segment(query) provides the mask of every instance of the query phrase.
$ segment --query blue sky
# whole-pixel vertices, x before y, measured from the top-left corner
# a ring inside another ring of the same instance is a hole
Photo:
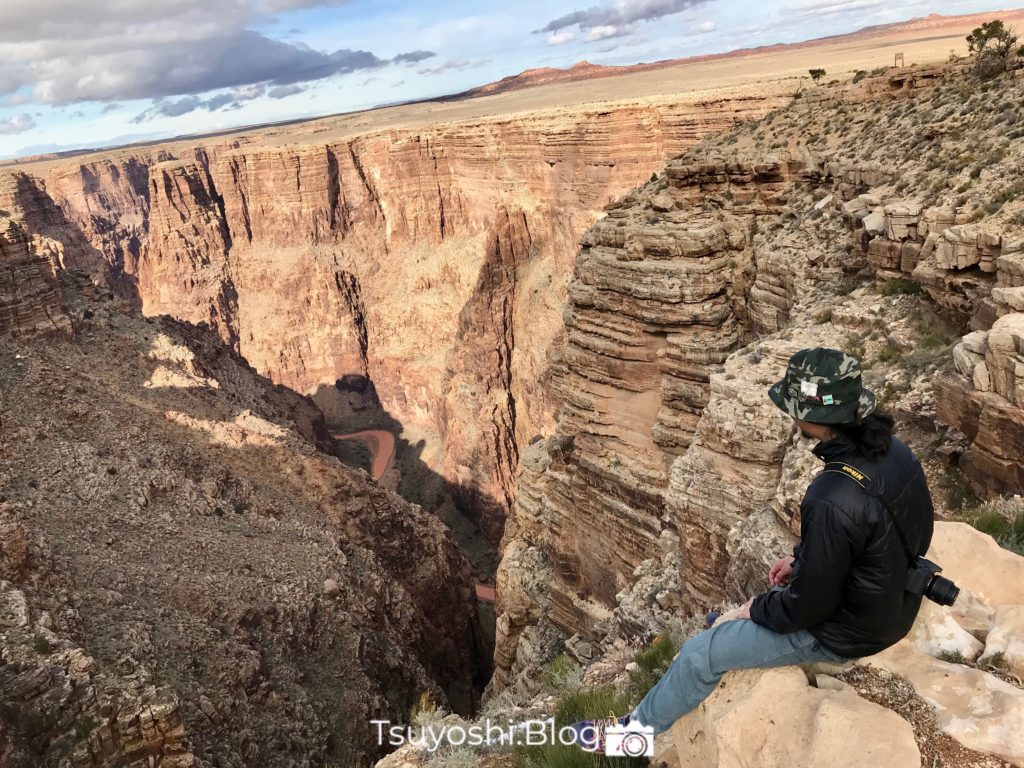
[[[584,59],[599,64],[623,64],[715,52],[778,42],[793,42],[939,11],[949,14],[992,10],[999,6],[973,0],[685,0],[458,0],[442,3],[409,0],[4,0],[0,42],[0,158],[80,146],[96,146],[338,112],[456,92],[537,66],[565,67]]]

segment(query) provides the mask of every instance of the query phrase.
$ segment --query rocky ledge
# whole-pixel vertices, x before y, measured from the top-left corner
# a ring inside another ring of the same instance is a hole
[[[4,410],[0,452],[0,764],[7,766],[309,766],[331,761],[366,761],[381,754],[370,718],[404,719],[423,691],[457,711],[472,712],[489,667],[489,652],[479,627],[470,568],[440,521],[379,487],[363,472],[347,468],[320,448],[332,448],[322,415],[312,402],[262,378],[209,330],[165,318],[147,321],[107,292],[65,280],[61,305],[53,275],[4,242],[3,260],[33,267],[0,270],[17,278],[22,305],[4,318],[0,376]],[[72,320],[29,335],[48,310]]]

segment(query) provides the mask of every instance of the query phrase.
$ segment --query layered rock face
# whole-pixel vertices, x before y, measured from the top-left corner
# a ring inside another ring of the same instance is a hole
[[[61,305],[57,283],[51,265],[47,259],[36,254],[33,250],[26,234],[21,227],[5,216],[0,216],[0,331],[6,334],[30,333],[42,329],[60,328],[67,324]]]
[[[261,377],[212,333],[168,318],[149,322],[104,290],[80,292],[68,285],[66,315],[76,318],[74,337],[63,331],[8,340],[0,354],[0,389],[4,396],[0,520],[0,762],[5,766],[113,766],[141,764],[169,767],[364,763],[381,752],[371,718],[403,721],[422,692],[459,711],[472,712],[490,661],[477,620],[470,567],[439,520],[377,486],[320,449],[332,448],[322,415],[311,401]],[[39,281],[23,271],[25,295]],[[15,329],[5,314],[3,333]],[[15,316],[21,330],[28,312]]]
[[[555,434],[528,447],[498,577],[497,667],[490,691],[535,692],[538,667],[565,650],[583,661],[635,635],[648,636],[676,619],[763,590],[769,563],[790,551],[800,530],[799,500],[821,464],[765,394],[795,351],[818,346],[848,349],[864,361],[866,380],[925,464],[940,515],[965,482],[982,495],[1021,492],[1019,313],[1013,307],[1021,211],[1019,201],[971,206],[963,198],[1006,200],[1002,185],[1019,183],[1018,151],[1009,149],[989,174],[968,164],[956,135],[937,143],[936,159],[924,161],[914,149],[936,129],[922,115],[964,112],[976,131],[974,150],[1002,147],[1001,120],[980,105],[960,102],[963,73],[938,71],[916,80],[906,75],[816,94],[722,139],[711,139],[668,166],[663,176],[624,198],[586,236],[570,286],[565,341],[552,371],[560,415]],[[999,87],[1017,94],[1021,79],[1006,78]],[[878,112],[890,112],[888,128],[877,123]]]
[[[857,228],[855,234],[880,278],[910,278],[918,282],[937,305],[966,319],[974,330],[953,350],[955,369],[937,380],[939,420],[963,432],[972,444],[963,462],[973,481],[988,493],[1013,493],[1024,487],[1024,467],[1020,460],[1024,446],[1024,400],[1020,370],[1024,340],[1024,301],[1024,240],[1016,224],[1005,222],[967,224],[968,215],[939,206],[927,208],[912,201],[883,202],[877,195],[864,194],[844,204],[843,211]]]
[[[403,425],[405,439],[424,442],[422,459],[449,482],[496,542],[513,492],[518,455],[530,438],[553,424],[552,400],[546,378],[549,348],[560,332],[565,285],[581,234],[607,204],[701,138],[782,103],[771,93],[762,97],[699,103],[615,104],[376,133],[331,142],[300,134],[298,144],[273,144],[257,135],[185,150],[177,146],[100,158],[80,166],[59,164],[36,175],[21,175],[14,199],[28,227],[60,242],[56,263],[88,269],[137,294],[144,312],[207,322],[264,375],[314,398],[329,414],[345,415],[333,386],[345,374],[371,378],[385,410]]]
[[[750,277],[760,263],[754,241],[759,220],[780,215],[787,207],[785,188],[816,176],[797,158],[726,159],[709,157],[674,160],[663,177],[624,199],[586,237],[569,290],[566,343],[551,378],[563,404],[557,434],[528,447],[498,583],[499,613],[494,691],[519,678],[526,685],[534,671],[517,663],[519,634],[534,623],[557,634],[598,637],[607,631],[618,594],[632,585],[635,571],[653,557],[681,553],[688,603],[692,608],[725,591],[727,533],[757,499],[767,504],[779,479],[790,433],[783,420],[749,385],[751,371],[765,358],[755,354],[726,363],[743,338],[750,316],[773,306],[757,297]],[[518,577],[522,559],[548,564]],[[774,354],[760,369],[767,377],[779,362]],[[539,642],[531,629],[526,644]],[[709,208],[707,200],[719,200],[721,207]]]

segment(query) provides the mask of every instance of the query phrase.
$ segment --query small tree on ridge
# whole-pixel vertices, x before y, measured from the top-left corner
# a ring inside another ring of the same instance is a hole
[[[1009,57],[1018,39],[1013,29],[1006,27],[1002,20],[994,20],[985,23],[973,30],[966,38],[970,52],[977,56],[975,70],[983,77],[989,77],[1004,71]]]

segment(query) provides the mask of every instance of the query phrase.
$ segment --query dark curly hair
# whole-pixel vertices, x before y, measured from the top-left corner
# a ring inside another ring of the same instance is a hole
[[[857,423],[840,424],[832,425],[833,430],[853,442],[864,456],[871,460],[876,460],[886,455],[891,447],[895,422],[893,417],[886,413],[875,411]]]

